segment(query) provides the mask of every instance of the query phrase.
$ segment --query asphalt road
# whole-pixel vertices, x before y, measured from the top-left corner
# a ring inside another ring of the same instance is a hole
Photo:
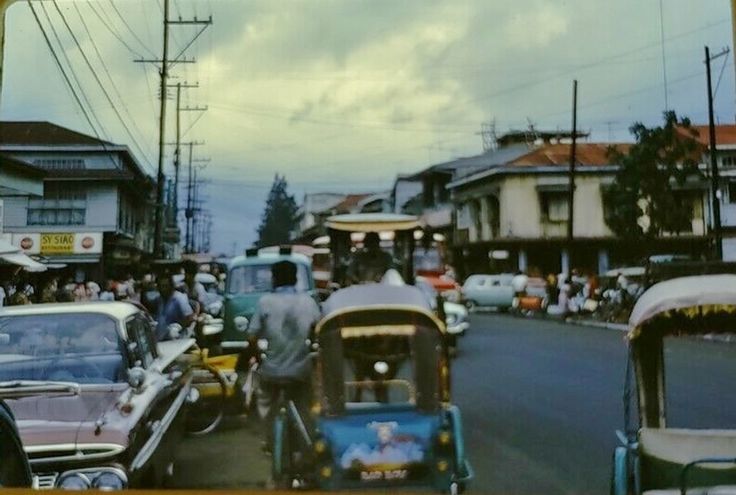
[[[467,336],[460,341],[460,349],[453,367],[453,396],[463,413],[467,449],[477,475],[471,491],[483,493],[517,493],[578,494],[607,493],[612,451],[616,445],[615,431],[623,426],[622,390],[626,363],[626,348],[622,332],[570,325],[550,321],[526,319],[490,314],[472,315],[472,326]],[[671,345],[665,352],[670,369],[667,384],[670,395],[669,426],[736,427],[736,400],[731,392],[736,371],[736,345],[692,340]],[[265,486],[269,468],[268,459],[259,452],[260,439],[257,428],[226,428],[205,438],[187,439],[182,445],[177,466],[178,486],[190,488],[259,488]]]

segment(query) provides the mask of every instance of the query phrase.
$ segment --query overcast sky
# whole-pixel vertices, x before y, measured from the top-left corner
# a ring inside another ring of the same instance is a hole
[[[481,152],[480,124],[494,119],[499,132],[533,123],[539,129],[569,128],[572,79],[579,79],[579,125],[597,140],[629,140],[627,128],[633,121],[656,124],[665,106],[659,0],[447,0],[214,0],[202,1],[172,0],[172,18],[213,17],[214,24],[185,53],[198,63],[175,65],[171,82],[199,82],[201,88],[184,91],[185,105],[209,105],[207,113],[184,112],[185,139],[207,142],[195,148],[195,157],[213,159],[201,173],[209,179],[207,206],[214,215],[214,250],[228,252],[252,244],[267,190],[275,173],[284,173],[298,199],[307,191],[375,191],[389,189],[396,174],[414,172],[434,162]],[[128,145],[152,174],[157,160],[158,77],[155,65],[133,63],[133,58],[161,58],[161,0],[58,1],[60,8],[138,144],[130,138],[82,59],[52,2],[34,2],[53,43],[57,43],[41,5],[45,8],[99,122],[94,125],[102,137]],[[94,135],[66,87],[25,1],[9,9],[1,114],[2,119],[47,120]],[[703,46],[708,44],[714,53],[732,45],[729,0],[665,0],[664,5],[664,50],[669,107],[699,123],[707,121]],[[713,78],[720,83],[715,101],[718,121],[732,123],[736,112],[733,55],[714,61]],[[197,32],[197,27],[171,27],[171,54],[177,55]],[[173,139],[173,115],[170,111],[169,140]],[[170,149],[166,173],[172,172]],[[95,50],[106,60],[104,69]]]

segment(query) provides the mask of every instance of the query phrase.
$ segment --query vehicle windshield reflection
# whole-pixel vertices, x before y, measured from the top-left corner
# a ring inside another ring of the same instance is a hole
[[[0,317],[0,381],[23,380],[44,380],[86,383],[111,383],[119,380],[123,361],[115,321],[101,314],[71,314],[20,315]]]

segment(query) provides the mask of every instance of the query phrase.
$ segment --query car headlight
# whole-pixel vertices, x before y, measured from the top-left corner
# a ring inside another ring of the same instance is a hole
[[[61,476],[57,483],[58,488],[65,490],[86,490],[91,488],[91,483],[88,476],[83,473],[73,472]]]
[[[234,321],[235,328],[240,332],[244,332],[248,330],[249,321],[247,317],[240,315],[242,316],[236,316],[233,321]]]
[[[62,474],[57,482],[57,488],[65,490],[84,490],[93,489],[103,491],[124,490],[127,486],[128,481],[126,474],[120,469],[111,467],[109,468],[93,468],[67,472]]]
[[[126,480],[119,473],[111,471],[101,472],[93,481],[92,484],[93,488],[103,491],[123,490],[126,485]]]

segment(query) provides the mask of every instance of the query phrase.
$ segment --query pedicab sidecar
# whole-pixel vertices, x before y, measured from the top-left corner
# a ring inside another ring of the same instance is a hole
[[[348,489],[422,486],[454,493],[460,491],[472,477],[472,470],[465,455],[460,410],[450,402],[450,363],[444,341],[445,326],[433,313],[424,295],[415,287],[368,284],[351,287],[337,291],[324,303],[324,317],[316,329],[317,351],[314,364],[313,399],[310,418],[300,417],[291,403],[276,420],[273,459],[274,477],[283,486],[291,486],[298,480],[323,489]]]
[[[736,429],[673,428],[668,424],[667,407],[668,403],[665,384],[665,339],[702,337],[711,334],[733,333],[736,328],[736,275],[709,275],[677,278],[654,285],[639,298],[631,314],[629,322],[629,361],[624,392],[625,414],[625,431],[617,433],[622,444],[614,452],[611,481],[611,494],[616,495],[635,494],[664,495],[671,494],[736,493]],[[628,413],[635,396],[638,409],[638,421]]]

